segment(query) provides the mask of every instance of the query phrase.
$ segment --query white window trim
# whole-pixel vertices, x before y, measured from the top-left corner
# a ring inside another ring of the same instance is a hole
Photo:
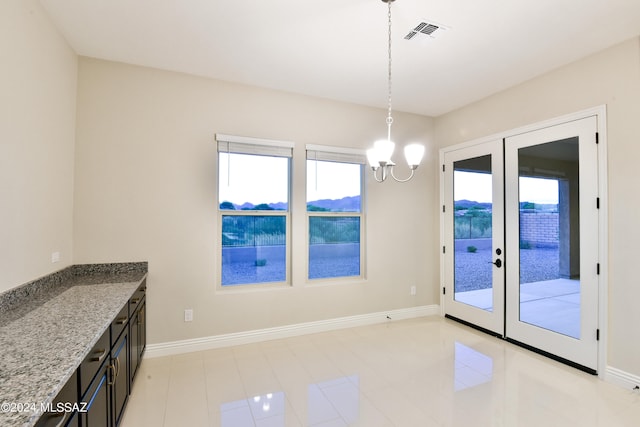
[[[258,155],[289,158],[288,167],[288,207],[286,211],[247,211],[221,210],[219,206],[219,175],[217,182],[215,198],[217,202],[218,221],[217,232],[218,241],[217,245],[216,276],[216,291],[223,292],[232,292],[290,287],[292,282],[291,278],[292,262],[291,254],[292,234],[291,220],[292,170],[292,162],[294,143],[289,141],[283,141],[219,134],[215,134],[218,153],[226,153]],[[222,285],[222,238],[223,216],[285,216],[286,230],[285,280],[276,282],[266,282],[226,285]],[[218,154],[217,157],[218,171],[220,158]]]
[[[346,163],[366,164],[366,150],[350,148],[307,144],[306,147],[306,158],[309,160],[332,161]]]
[[[294,142],[286,141],[272,140],[255,138],[220,134],[216,134],[217,147],[219,152],[243,154],[265,155],[291,158],[294,146]]]

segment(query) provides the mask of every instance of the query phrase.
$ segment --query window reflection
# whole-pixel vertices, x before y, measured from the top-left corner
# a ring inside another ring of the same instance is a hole
[[[316,425],[334,422],[340,422],[350,425],[356,422],[359,417],[359,375],[353,375],[308,385],[307,420],[306,425]],[[285,420],[286,396],[284,392],[275,392],[226,403],[220,405],[221,427],[247,427],[263,425],[278,427],[286,425]]]
[[[455,343],[454,380],[454,390],[459,391],[481,385],[492,381],[493,373],[493,359],[490,357],[456,341]]]
[[[221,418],[221,427],[254,426],[258,423],[269,421],[269,425],[280,426],[284,426],[285,406],[285,394],[282,392],[276,392],[256,396],[246,399],[225,403],[220,406]]]

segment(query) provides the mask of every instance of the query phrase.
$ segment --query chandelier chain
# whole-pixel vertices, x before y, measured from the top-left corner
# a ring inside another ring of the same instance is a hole
[[[376,141],[373,148],[367,149],[367,157],[373,173],[373,178],[378,182],[384,182],[389,177],[398,182],[406,182],[413,178],[416,169],[419,165],[424,154],[424,146],[417,144],[410,144],[406,146],[404,150],[406,159],[410,169],[410,173],[407,178],[401,179],[395,176],[394,171],[395,164],[391,158],[393,154],[395,144],[391,141],[391,129],[393,121],[392,114],[392,18],[391,3],[396,0],[382,0],[382,2],[387,3],[388,7],[388,83],[388,115],[386,119],[388,130],[387,141],[381,140]]]
[[[387,1],[388,7],[388,115],[387,119],[388,131],[388,140],[391,141],[391,126],[393,122],[392,113],[392,57],[391,53],[392,43],[392,25],[391,6],[392,0]]]

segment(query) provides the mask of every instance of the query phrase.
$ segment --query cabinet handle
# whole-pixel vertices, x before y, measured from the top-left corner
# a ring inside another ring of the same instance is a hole
[[[117,377],[119,376],[120,368],[120,362],[119,358],[116,358],[115,361],[116,370],[115,371],[115,377]]]
[[[112,373],[109,376],[110,379],[107,381],[107,385],[111,386],[114,384],[115,376],[115,370],[113,365],[109,364],[108,366],[107,364],[107,369]]]
[[[131,300],[131,304],[137,304],[140,300],[140,298],[132,298]]]
[[[102,362],[107,353],[106,349],[100,349],[93,352],[94,356],[90,358],[90,361],[93,362]]]
[[[62,427],[67,422],[69,414],[71,414],[68,412],[63,412],[63,418],[57,423],[55,427]]]
[[[61,418],[55,425],[54,427],[62,427],[65,423],[69,414],[70,413],[64,412],[56,412],[58,413],[53,413],[48,416],[48,420],[49,419]]]
[[[121,325],[126,323],[127,318],[128,317],[124,316],[116,319],[116,324]]]

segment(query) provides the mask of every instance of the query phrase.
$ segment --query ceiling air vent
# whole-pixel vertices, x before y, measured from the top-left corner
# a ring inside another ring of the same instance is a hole
[[[438,35],[444,30],[449,29],[446,27],[432,22],[428,22],[422,21],[411,30],[403,39],[409,40],[413,39],[416,35],[425,35],[434,38]]]

